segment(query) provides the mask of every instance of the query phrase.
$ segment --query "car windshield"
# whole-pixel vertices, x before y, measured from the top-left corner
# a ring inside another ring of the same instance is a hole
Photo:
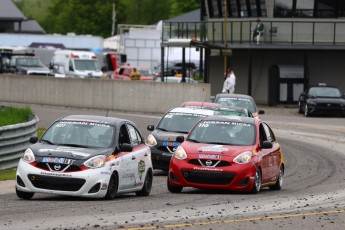
[[[309,95],[315,97],[341,97],[341,91],[340,93],[339,89],[332,87],[313,87],[309,89]]]
[[[81,147],[90,148],[107,148],[112,146],[114,138],[115,131],[115,127],[108,124],[104,124],[84,121],[58,121],[51,126],[44,134],[40,140],[55,145],[60,145]]]
[[[32,58],[20,57],[22,58],[17,58],[16,61],[17,66],[36,67],[45,67],[41,60],[37,58]]]
[[[215,113],[215,115],[219,115],[234,116],[239,116],[248,117],[248,114],[247,114],[243,111],[230,110],[224,109],[219,109],[221,110],[217,110]]]
[[[206,116],[205,115],[188,113],[179,113],[171,112],[164,115],[164,116],[159,123],[157,127],[157,129],[166,131],[171,132],[188,133],[195,123],[200,119]]]
[[[218,103],[222,105],[229,106],[244,108],[248,109],[251,113],[255,113],[256,111],[256,106],[253,100],[251,100],[248,98],[227,97],[221,97],[216,99],[215,103]]]
[[[74,59],[75,66],[76,70],[91,70],[96,71],[100,70],[99,64],[98,64],[97,60],[78,59]]]
[[[141,75],[152,75],[152,72],[150,70],[142,69],[138,69],[138,71],[139,71]]]
[[[191,131],[189,136],[187,140],[195,142],[199,142],[203,143],[223,145],[248,146],[255,144],[255,125],[238,121],[202,121],[194,127]]]

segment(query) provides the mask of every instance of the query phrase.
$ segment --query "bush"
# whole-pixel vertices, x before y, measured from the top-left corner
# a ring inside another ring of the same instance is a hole
[[[33,114],[30,108],[26,107],[22,108],[6,107],[4,107],[0,109],[0,127],[3,126],[11,125],[21,123],[27,122],[29,118],[29,116],[33,115]]]

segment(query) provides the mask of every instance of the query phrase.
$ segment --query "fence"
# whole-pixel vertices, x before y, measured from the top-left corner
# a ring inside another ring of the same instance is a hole
[[[18,165],[18,161],[23,154],[25,150],[30,146],[29,140],[31,136],[37,136],[37,130],[36,125],[39,121],[38,116],[32,116],[28,122],[5,126],[0,127],[0,170],[9,168],[14,167]]]

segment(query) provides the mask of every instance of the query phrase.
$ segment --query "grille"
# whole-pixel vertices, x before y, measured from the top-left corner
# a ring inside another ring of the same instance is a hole
[[[198,171],[182,170],[182,174],[187,181],[193,183],[205,184],[209,184],[222,185],[229,184],[235,176],[235,174],[234,173],[220,172],[210,172]]]
[[[57,165],[58,164],[53,163],[45,163],[39,162],[41,163],[37,163],[36,166],[37,167],[44,170],[50,171],[67,172],[72,172],[81,171],[80,167],[75,165],[59,164],[61,167],[61,168],[57,170],[56,171],[54,166]]]
[[[159,146],[157,149],[165,152],[172,153],[174,152],[174,148],[175,148],[177,147],[169,146]]]
[[[217,167],[231,166],[231,164],[229,162],[225,161],[214,160],[198,159],[193,159],[187,162],[194,165],[202,166]],[[209,165],[208,164],[207,166],[206,161],[210,161],[213,163]]]
[[[71,178],[63,178],[47,176],[31,174],[30,175],[29,173],[28,178],[30,180],[34,187],[42,189],[56,190],[63,191],[78,191],[85,183],[85,179]]]

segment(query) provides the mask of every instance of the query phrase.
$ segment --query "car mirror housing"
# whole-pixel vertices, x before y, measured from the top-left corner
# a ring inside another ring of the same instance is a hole
[[[134,149],[133,148],[130,144],[127,143],[123,143],[120,148],[120,151],[125,152],[130,152]]]
[[[258,114],[265,114],[265,111],[260,109],[258,112]]]
[[[154,129],[154,125],[148,125],[147,128],[148,131],[153,131]]]
[[[30,136],[29,142],[33,144],[34,144],[38,141],[38,137],[34,136],[32,136],[31,138]]]
[[[184,136],[177,136],[176,138],[176,142],[182,143],[183,141],[184,143]]]
[[[269,149],[273,147],[273,146],[272,142],[268,141],[263,141],[261,145],[260,145],[262,149]]]

